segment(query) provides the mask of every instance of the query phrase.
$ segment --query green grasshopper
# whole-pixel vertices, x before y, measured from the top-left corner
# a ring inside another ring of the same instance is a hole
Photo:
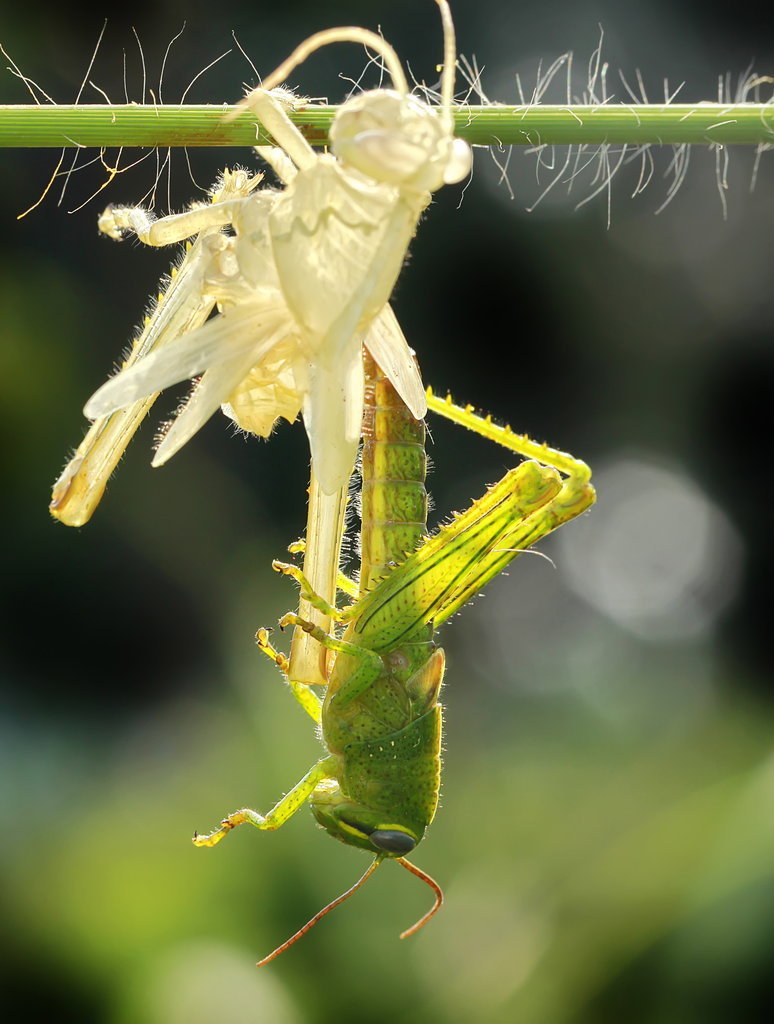
[[[588,466],[569,455],[534,442],[452,403],[428,393],[429,408],[527,458],[462,514],[458,514],[434,536],[426,537],[427,491],[424,422],[415,420],[371,357],[366,355],[366,402],[363,428],[361,562],[359,584],[340,576],[339,588],[353,599],[346,608],[333,607],[314,592],[300,568],[278,561],[273,568],[299,581],[302,598],[344,629],[330,633],[292,612],[284,616],[279,627],[295,625],[312,637],[326,654],[327,686],[322,700],[310,686],[289,677],[289,660],[270,645],[266,629],[258,631],[258,645],[285,673],[295,698],[319,726],[327,754],[265,815],[246,808],[229,815],[213,833],[193,836],[196,846],[213,846],[236,826],[247,822],[262,830],[277,830],[308,800],[319,823],[336,839],[374,854],[372,864],[352,888],[332,902],[258,965],[264,965],[306,933],[319,919],[358,889],[384,859],[393,859],[431,886],[437,898],[431,910],[401,937],[415,933],[440,907],[443,897],[438,884],[405,858],[423,837],[434,816],[439,797],[442,708],[438,700],[444,672],[444,652],[433,640],[434,632],[518,554],[589,507],[595,499]]]

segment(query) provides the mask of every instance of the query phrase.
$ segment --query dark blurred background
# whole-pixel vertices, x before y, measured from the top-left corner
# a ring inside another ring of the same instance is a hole
[[[5,151],[0,169],[0,420],[3,491],[1,920],[4,1006],[59,1021],[166,1024],[181,1022],[422,1021],[650,1022],[711,1024],[767,1019],[774,923],[772,703],[767,600],[772,570],[769,414],[774,376],[771,237],[774,214],[772,156],[763,155],[753,192],[754,153],[730,151],[726,187],[718,188],[717,154],[699,150],[669,206],[672,152],[657,153],[650,186],[633,199],[642,166],[634,160],[596,198],[598,162],[531,208],[567,155],[495,154],[509,181],[481,149],[470,186],[442,191],[422,224],[393,302],[428,382],[590,462],[601,497],[593,512],[542,547],[556,563],[526,556],[448,627],[447,742],[442,810],[415,859],[445,886],[448,906],[420,936],[400,944],[396,934],[425,911],[427,893],[388,865],[361,894],[267,970],[251,965],[360,874],[364,858],[329,841],[303,811],[276,835],[241,830],[214,852],[194,850],[187,837],[244,803],[266,810],[320,754],[312,729],[252,642],[256,626],[272,623],[293,604],[294,590],[269,565],[303,529],[309,453],[302,426],[282,426],[268,442],[244,441],[218,416],[162,470],[149,469],[152,434],[180,397],[163,395],[88,527],[74,531],[48,519],[48,489],[83,432],[82,403],[110,372],[171,256],[97,236],[96,216],[107,202],[137,202],[157,176],[154,156],[70,216],[106,179],[101,164],[74,176],[60,205],[61,181],[26,219],[15,218],[39,197],[58,159],[54,152]],[[639,3],[456,1],[459,52],[478,59],[490,99],[517,101],[516,72],[528,90],[556,56],[574,49],[577,92],[603,27],[609,91],[623,98],[619,68],[632,83],[638,67],[653,101],[685,82],[680,100],[716,99],[719,75],[774,72],[774,41],[766,8],[665,0]],[[418,78],[432,81],[442,53],[437,12],[430,1],[236,3],[218,9],[196,2],[141,3],[110,19],[89,79],[121,102],[124,54],[129,99],[143,98],[135,26],[154,92],[167,43],[188,22],[166,61],[163,99],[177,100],[196,73],[238,40],[258,68],[268,72],[308,33],[335,24],[379,25]],[[60,103],[74,100],[101,26],[96,16],[30,6],[0,17],[0,39],[18,65]],[[511,464],[508,454],[437,421],[431,424],[435,520],[464,507]],[[339,100],[364,67],[363,53],[353,46],[324,50],[293,78],[303,92]],[[190,101],[233,101],[254,76],[237,49],[194,83]],[[181,209],[198,194],[179,151],[156,205]],[[253,163],[249,151],[191,153],[194,177],[205,188],[225,163]],[[24,87],[7,72],[0,80],[1,103],[28,102]],[[544,98],[564,102],[563,85]]]

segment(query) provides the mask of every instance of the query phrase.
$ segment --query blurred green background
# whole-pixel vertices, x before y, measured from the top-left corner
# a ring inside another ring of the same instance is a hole
[[[724,220],[713,153],[696,151],[683,186],[666,209],[672,153],[657,154],[649,189],[634,199],[641,164],[626,166],[605,194],[576,209],[598,186],[594,167],[526,213],[556,172],[519,151],[510,156],[507,187],[487,151],[478,151],[472,184],[440,194],[422,226],[395,295],[395,307],[429,382],[591,462],[600,494],[597,509],[543,546],[557,564],[526,556],[447,628],[446,751],[442,809],[415,860],[443,883],[448,905],[423,933],[402,944],[396,935],[426,910],[427,891],[387,864],[360,894],[271,967],[259,972],[251,965],[359,876],[366,859],[321,834],[305,811],[275,835],[241,830],[215,851],[194,850],[188,837],[244,803],[266,810],[320,754],[308,722],[253,645],[253,633],[292,606],[295,590],[268,566],[303,529],[308,453],[302,426],[282,427],[268,443],[243,440],[219,417],[161,471],[148,467],[154,428],[180,398],[166,394],[125,459],[91,525],[72,531],[47,518],[48,489],[83,432],[82,404],[112,368],[171,256],[97,237],[96,216],[106,202],[136,202],[156,177],[152,158],[68,217],[106,178],[99,165],[74,177],[60,206],[57,189],[26,219],[14,218],[39,196],[57,161],[52,152],[4,152],[0,169],[0,419],[3,492],[0,914],[4,1005],[14,1017],[117,1024],[358,1021],[703,1022],[768,1020],[774,933],[774,774],[768,602],[772,567],[769,424],[772,395],[772,158],[764,155],[752,194],[753,154],[731,152]],[[774,46],[765,9],[690,2],[455,2],[460,52],[478,58],[490,98],[516,102],[515,72],[532,88],[540,65],[573,48],[578,90],[603,25],[610,92],[623,97],[618,68],[632,81],[639,66],[652,100],[686,81],[681,100],[715,99],[719,74],[772,73]],[[270,70],[306,34],[334,23],[379,24],[418,77],[432,80],[441,54],[437,13],[430,2],[236,3],[219,10],[192,1],[141,5],[111,19],[90,79],[120,101],[125,50],[129,98],[141,99],[141,68],[130,26],[136,25],[154,90],[167,43],[188,20],[166,63],[164,98],[175,101],[198,71],[238,40],[261,70]],[[22,8],[0,18],[0,39],[21,68],[60,102],[73,100],[101,25],[68,9]],[[433,423],[435,521],[465,506],[508,467],[508,455],[443,423]],[[318,55],[295,79],[306,93],[339,99],[363,68],[362,52],[342,46]],[[253,74],[237,51],[196,81],[192,101],[233,101]],[[253,162],[249,152],[192,154],[195,178],[206,187],[224,162]],[[196,196],[182,154],[174,153],[169,197],[177,210]],[[20,82],[4,74],[1,102],[26,102]]]

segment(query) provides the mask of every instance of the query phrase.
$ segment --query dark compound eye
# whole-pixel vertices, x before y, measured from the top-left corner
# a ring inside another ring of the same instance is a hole
[[[417,841],[407,833],[399,830],[381,829],[377,829],[370,833],[369,837],[374,846],[389,853],[404,854],[411,852],[417,846]]]

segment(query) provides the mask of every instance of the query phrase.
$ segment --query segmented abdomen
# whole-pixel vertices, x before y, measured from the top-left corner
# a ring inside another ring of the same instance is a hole
[[[362,479],[361,515],[362,519],[360,594],[364,594],[396,564],[412,553],[426,532],[427,512],[425,437],[424,421],[415,420],[371,356],[365,353],[366,395],[361,469]]]

